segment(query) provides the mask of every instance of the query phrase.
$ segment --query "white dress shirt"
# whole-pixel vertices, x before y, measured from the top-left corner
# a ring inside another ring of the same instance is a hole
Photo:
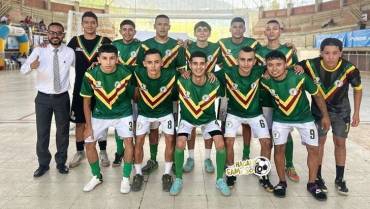
[[[55,92],[54,87],[54,83],[53,60],[54,54],[53,50],[55,49],[50,43],[44,48],[38,47],[34,48],[32,52],[25,62],[22,66],[20,70],[22,74],[27,74],[33,70],[37,72],[36,84],[35,85],[37,90],[43,93],[50,94],[58,94],[62,93],[67,92],[70,86],[69,74],[71,66],[74,66],[75,60],[75,55],[74,51],[63,43],[58,49],[59,71],[61,88],[60,92]],[[40,64],[39,67],[35,69],[31,69],[30,64],[37,59],[38,56]]]

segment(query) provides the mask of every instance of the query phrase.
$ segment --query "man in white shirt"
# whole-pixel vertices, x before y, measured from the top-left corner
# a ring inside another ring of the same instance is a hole
[[[59,173],[63,174],[67,174],[69,170],[65,165],[67,158],[67,154],[69,142],[69,119],[70,101],[68,91],[70,86],[69,79],[69,75],[70,67],[74,65],[75,54],[73,50],[62,43],[65,34],[63,25],[54,21],[48,27],[48,36],[49,44],[44,48],[39,47],[34,49],[21,68],[21,74],[27,74],[32,71],[36,71],[37,75],[36,82],[36,88],[38,91],[35,101],[35,105],[37,132],[37,141],[36,152],[38,157],[39,167],[34,173],[34,177],[40,177],[49,170],[49,164],[51,159],[51,155],[49,151],[50,132],[51,120],[54,112],[56,127],[56,140],[57,152],[55,155],[55,159]]]

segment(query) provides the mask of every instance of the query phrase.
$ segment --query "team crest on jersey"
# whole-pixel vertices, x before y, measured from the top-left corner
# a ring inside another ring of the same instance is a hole
[[[212,54],[211,56],[210,54],[207,58],[208,61],[211,61],[213,58]]]
[[[320,77],[315,77],[314,82],[316,84],[320,84]]]
[[[136,55],[136,51],[131,51],[130,55],[131,57],[135,57]]]
[[[208,101],[210,97],[208,96],[210,95],[203,95],[202,98],[202,100],[206,102],[207,101]]]
[[[160,87],[160,92],[164,92],[168,90],[167,89],[165,86],[161,86],[163,87]]]
[[[227,128],[231,128],[233,125],[234,124],[230,121],[226,121],[226,126]]]
[[[339,80],[336,80],[334,83],[336,87],[340,87],[343,86],[343,81]]]
[[[274,89],[270,89],[270,94],[275,97],[276,95],[275,90]]]
[[[237,90],[238,88],[238,84],[234,83],[233,82],[232,88],[233,86],[233,90]]]
[[[138,130],[142,129],[143,125],[141,122],[137,122],[136,127],[137,131]]]
[[[227,49],[227,55],[231,55],[231,50],[229,49]]]
[[[169,56],[171,52],[170,48],[169,50],[168,48],[165,52],[166,56]]]
[[[187,91],[185,93],[185,98],[188,99],[190,98],[190,93],[191,92]]]
[[[273,133],[272,131],[273,139],[278,139],[280,137],[280,133],[278,131],[274,131]]]
[[[255,82],[251,84],[251,89],[255,89],[257,86],[256,82]]]
[[[293,96],[294,96],[298,94],[298,90],[296,88],[292,88],[289,90],[289,94]]]
[[[147,91],[147,88],[145,84],[143,84],[142,83],[141,88],[143,91]]]
[[[114,85],[116,88],[120,86],[120,82],[118,81],[116,81]]]
[[[102,86],[101,81],[96,81],[96,88],[102,88]]]

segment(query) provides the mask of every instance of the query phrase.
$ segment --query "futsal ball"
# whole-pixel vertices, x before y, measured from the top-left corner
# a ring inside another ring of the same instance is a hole
[[[254,174],[258,176],[264,176],[268,174],[271,170],[271,162],[266,158],[261,156],[254,159],[255,163],[255,167],[254,172],[255,170]]]

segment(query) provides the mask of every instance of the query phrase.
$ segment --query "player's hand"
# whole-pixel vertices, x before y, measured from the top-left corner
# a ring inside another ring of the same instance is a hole
[[[325,132],[329,130],[330,126],[330,120],[328,114],[327,116],[323,116],[321,120],[321,126],[322,128]]]
[[[189,71],[185,71],[185,70],[181,72],[181,76],[185,79],[189,79],[191,74],[191,72]]]
[[[177,39],[177,44],[181,46],[182,47],[184,47],[185,42],[183,42],[185,41],[181,39]]]
[[[208,80],[210,83],[214,83],[215,82],[217,78],[216,77],[213,73],[208,73]]]
[[[358,126],[360,122],[360,118],[359,113],[357,113],[355,112],[352,117],[352,121],[351,126],[353,127],[357,127]]]
[[[304,71],[303,67],[299,65],[295,65],[294,68],[295,73],[298,75],[300,75],[304,73]]]
[[[297,49],[295,45],[293,43],[289,42],[285,43],[285,44],[288,48],[292,48],[293,49],[293,53],[297,53]]]
[[[86,125],[85,124],[84,134],[83,132],[84,139],[86,139],[90,137],[93,137],[93,133],[92,128]]]
[[[37,69],[40,65],[39,56],[37,56],[36,60],[35,60],[30,64],[30,68],[34,70],[35,69]]]

